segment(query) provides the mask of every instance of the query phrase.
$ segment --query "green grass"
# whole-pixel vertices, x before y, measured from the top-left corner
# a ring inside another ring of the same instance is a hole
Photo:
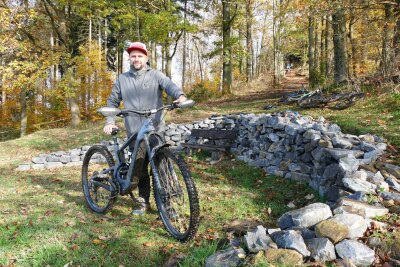
[[[289,209],[286,205],[293,199],[299,199],[296,205],[300,206],[318,199],[306,200],[303,196],[313,191],[306,186],[290,182],[276,177],[266,176],[261,170],[250,167],[243,163],[226,159],[214,165],[204,162],[205,154],[187,159],[193,173],[200,197],[201,213],[201,221],[198,234],[194,240],[186,244],[179,243],[168,236],[154,210],[143,217],[133,217],[129,215],[131,204],[129,198],[121,197],[108,215],[96,215],[86,207],[81,190],[79,169],[67,168],[56,170],[17,172],[7,169],[0,176],[1,187],[0,192],[0,213],[5,215],[0,218],[0,266],[14,263],[18,266],[62,266],[71,261],[74,265],[89,266],[117,266],[121,264],[128,266],[134,262],[136,266],[160,266],[173,254],[182,253],[186,256],[181,266],[202,266],[206,258],[216,251],[216,242],[226,237],[226,225],[235,220],[253,219],[262,222],[264,226],[275,227],[278,216]],[[271,209],[270,215],[267,208]]]
[[[186,159],[191,169],[199,192],[201,211],[201,220],[198,234],[194,240],[185,244],[178,243],[168,236],[154,210],[148,214],[139,218],[130,216],[131,204],[129,198],[121,197],[117,200],[115,207],[106,215],[95,214],[86,207],[80,185],[80,168],[19,172],[13,171],[18,164],[42,153],[69,149],[93,143],[110,138],[102,135],[102,123],[81,125],[78,129],[68,128],[40,131],[20,139],[0,143],[0,246],[0,266],[11,264],[18,266],[63,266],[68,263],[74,266],[133,266],[162,266],[171,256],[182,254],[181,266],[203,266],[206,258],[221,248],[220,241],[228,237],[227,228],[233,221],[248,220],[260,221],[265,227],[276,227],[276,219],[283,213],[289,210],[287,204],[293,201],[297,208],[322,200],[316,193],[305,185],[272,176],[266,176],[262,170],[248,166],[242,162],[227,158],[213,165],[207,162],[208,154],[200,153]],[[299,110],[302,114],[310,115],[314,117],[323,116],[333,122],[338,123],[344,132],[359,134],[368,132],[384,136],[390,144],[400,148],[399,131],[400,124],[399,95],[387,95],[383,97],[371,97],[346,110],[340,111],[321,109]],[[206,105],[198,105],[195,109],[176,113],[177,116],[169,116],[168,120],[178,122],[191,121],[214,114],[236,113],[242,111],[254,113],[263,113],[262,106],[277,100],[256,100],[243,103],[233,101],[224,103],[213,103]],[[296,106],[280,106],[267,112],[288,110],[297,110]],[[305,195],[314,194],[314,199],[306,200]],[[263,262],[253,266],[269,266]],[[399,160],[399,155],[394,153],[394,160]]]

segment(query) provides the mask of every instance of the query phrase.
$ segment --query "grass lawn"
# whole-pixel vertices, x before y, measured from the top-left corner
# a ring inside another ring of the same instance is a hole
[[[198,189],[201,209],[201,219],[199,231],[195,239],[186,244],[182,244],[169,237],[157,215],[155,210],[142,217],[133,217],[129,215],[131,208],[130,198],[120,197],[112,210],[106,215],[93,214],[85,205],[80,182],[80,168],[69,168],[22,172],[14,172],[16,165],[39,154],[68,149],[93,143],[108,138],[101,134],[102,124],[86,124],[77,129],[68,128],[40,131],[20,139],[0,143],[0,266],[63,266],[68,263],[72,266],[161,266],[173,255],[183,258],[180,262],[181,266],[202,266],[205,259],[223,246],[223,240],[231,235],[228,229],[235,222],[243,220],[258,221],[266,227],[276,227],[276,220],[281,214],[290,209],[287,205],[292,202],[298,208],[310,203],[322,200],[308,186],[288,181],[282,178],[265,175],[262,170],[247,166],[243,163],[229,157],[213,165],[206,162],[207,154],[200,153],[186,159],[190,167]],[[384,136],[393,147],[400,147],[400,126],[399,95],[383,97],[371,97],[344,111],[334,111],[323,109],[300,110],[301,113],[315,117],[322,116],[340,125],[344,132],[359,134],[368,132]],[[265,104],[276,103],[276,99],[256,100],[244,102],[237,101],[215,102],[199,105],[188,111],[176,111],[168,115],[167,120],[177,123],[203,119],[212,114],[222,114],[242,112],[262,113]],[[288,110],[297,110],[296,106],[280,106],[267,112]],[[394,152],[391,159],[399,163],[399,153]],[[153,200],[152,209],[156,208]]]
[[[194,258],[200,267],[206,258],[215,252],[218,246],[217,241],[227,236],[226,227],[233,221],[249,219],[259,221],[268,226],[275,227],[278,216],[289,209],[286,205],[293,200],[295,205],[299,207],[318,199],[317,194],[306,186],[275,177],[267,176],[260,170],[249,167],[232,159],[226,159],[214,165],[205,162],[205,154],[195,155],[187,160],[192,170],[199,193],[201,206],[201,225],[196,239],[186,244],[175,242],[164,230],[155,210],[144,216],[134,217],[129,215],[131,203],[128,197],[120,197],[113,209],[106,215],[93,214],[86,206],[81,190],[79,169],[69,168],[54,170],[20,172],[4,169],[0,177],[1,188],[0,213],[4,215],[0,220],[0,266],[14,263],[18,266],[63,266],[71,261],[73,265],[90,266],[120,266],[161,266],[172,254],[183,253],[188,256],[181,266],[193,266]],[[314,193],[315,198],[308,200],[303,196]]]

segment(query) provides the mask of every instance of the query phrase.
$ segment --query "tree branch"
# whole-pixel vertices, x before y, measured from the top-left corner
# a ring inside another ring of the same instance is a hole
[[[50,5],[52,5],[48,3],[48,0],[44,0],[46,1],[42,1],[43,3],[47,14],[50,19],[51,24],[53,29],[57,35],[60,41],[65,45],[66,45],[66,41],[65,43],[64,39],[55,24],[54,18],[50,11],[49,10],[47,5],[46,2]]]

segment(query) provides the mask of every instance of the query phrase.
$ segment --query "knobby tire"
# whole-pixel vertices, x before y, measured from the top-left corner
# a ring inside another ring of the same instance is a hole
[[[105,213],[111,209],[116,199],[116,191],[110,192],[105,189],[100,187],[94,190],[93,186],[90,181],[96,171],[99,173],[104,169],[114,166],[114,160],[111,154],[106,147],[99,145],[94,145],[87,151],[84,157],[82,167],[82,185],[83,191],[85,198],[87,204],[90,209],[97,213]],[[96,199],[99,195],[102,196],[102,194],[97,191],[100,189],[105,191],[105,193],[110,195],[105,197],[105,205],[99,205],[99,203]],[[98,165],[98,156],[93,155],[101,155],[105,160],[101,169]],[[112,181],[112,176],[113,175],[109,174],[106,184],[111,186],[110,181]],[[93,167],[97,167],[95,171],[91,171]],[[94,196],[91,194],[93,192]]]
[[[168,233],[176,239],[182,242],[188,241],[194,237],[197,231],[199,223],[199,203],[197,191],[190,172],[186,164],[182,158],[174,153],[168,148],[161,148],[157,153],[155,157],[155,164],[156,170],[152,171],[158,173],[161,187],[159,192],[155,185],[155,178],[153,175],[153,187],[155,200],[159,213],[161,219]]]

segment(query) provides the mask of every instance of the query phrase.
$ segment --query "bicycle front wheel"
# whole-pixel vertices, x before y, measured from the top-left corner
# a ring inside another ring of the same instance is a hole
[[[116,191],[112,179],[112,173],[104,171],[115,165],[112,155],[105,147],[98,145],[94,145],[87,151],[83,160],[82,169],[82,187],[86,202],[90,209],[98,213],[106,213],[112,206],[116,199]]]
[[[153,174],[153,186],[155,201],[162,221],[169,234],[180,241],[185,242],[193,238],[197,231],[199,223],[199,203],[196,188],[189,170],[182,158],[176,155],[169,148],[162,148],[157,152],[155,160],[155,166],[156,170],[152,170],[158,174],[161,189],[157,190],[155,178]]]

